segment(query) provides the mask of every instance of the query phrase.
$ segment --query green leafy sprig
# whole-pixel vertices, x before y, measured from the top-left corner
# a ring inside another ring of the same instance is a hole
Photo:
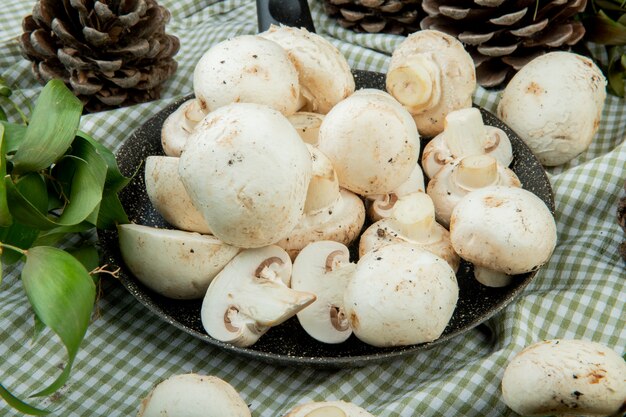
[[[83,106],[61,80],[51,80],[41,91],[29,121],[24,124],[10,123],[0,108],[0,266],[23,262],[21,277],[24,290],[35,314],[36,331],[47,325],[59,338],[67,351],[67,362],[61,373],[48,386],[31,395],[35,397],[48,396],[63,386],[70,376],[71,368],[90,321],[96,297],[96,280],[90,271],[98,271],[98,252],[94,246],[77,249],[56,247],[70,235],[90,231],[96,228],[107,229],[128,221],[117,194],[130,181],[120,173],[114,156],[109,150],[85,133],[78,130]],[[12,407],[26,414],[43,415],[50,411],[32,406],[21,400],[0,384],[0,397]],[[7,99],[11,93],[0,79],[0,94]],[[18,111],[25,122],[26,116]]]

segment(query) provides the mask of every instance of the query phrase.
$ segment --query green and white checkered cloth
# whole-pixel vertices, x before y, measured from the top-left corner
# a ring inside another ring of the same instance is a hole
[[[213,347],[160,320],[137,301],[113,278],[104,277],[96,318],[90,326],[75,363],[71,379],[58,393],[39,404],[56,408],[56,416],[135,416],[141,400],[157,382],[175,374],[194,372],[217,375],[235,387],[257,417],[280,416],[297,404],[315,400],[347,400],[358,404],[377,416],[514,416],[501,400],[500,383],[505,365],[523,347],[537,341],[552,338],[581,338],[601,342],[623,355],[626,351],[626,269],[617,249],[624,236],[616,221],[616,209],[626,175],[626,101],[611,96],[607,97],[601,128],[588,151],[565,166],[549,170],[555,194],[559,242],[552,258],[518,299],[486,323],[492,335],[476,329],[434,349],[366,368],[329,371],[274,366],[239,357]],[[81,128],[114,150],[148,118],[173,101],[192,92],[192,74],[196,62],[210,46],[229,37],[257,32],[255,0],[160,0],[173,14],[167,30],[180,38],[179,68],[174,78],[168,81],[161,100],[132,107],[85,116]],[[63,365],[66,352],[50,331],[45,331],[40,341],[32,342],[33,315],[15,269],[8,269],[0,286],[0,382],[23,398],[47,385],[59,373],[57,366]],[[17,41],[23,16],[31,12],[33,1],[4,0],[0,14],[0,73],[17,92],[14,97],[22,107],[32,102],[42,88],[30,74],[30,63],[20,57]],[[391,51],[403,39],[397,35],[359,34],[344,30],[324,14],[319,0],[311,3],[316,28],[344,53],[353,68],[385,72]],[[474,102],[493,111],[498,95],[479,88]],[[0,402],[0,416],[17,415],[4,403]]]

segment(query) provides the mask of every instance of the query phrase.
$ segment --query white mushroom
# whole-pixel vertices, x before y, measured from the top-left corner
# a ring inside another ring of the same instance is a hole
[[[522,187],[516,174],[511,170],[502,166],[491,156],[485,154],[464,157],[453,161],[444,166],[428,183],[427,194],[431,197],[434,204],[437,222],[448,228],[452,211],[461,198],[471,191],[488,186],[495,185],[514,187]]]
[[[181,154],[183,148],[189,136],[193,131],[197,123],[207,114],[201,109],[199,100],[194,99],[190,99],[181,104],[176,110],[167,117],[163,123],[161,131],[161,141],[163,150],[165,155],[177,157]]]
[[[196,374],[182,374],[169,377],[154,387],[147,397],[142,400],[137,417],[161,417],[165,416],[188,417],[251,417],[250,410],[238,393],[232,386],[223,380],[214,376],[208,376]]]
[[[221,108],[211,113],[200,122],[187,144],[179,162],[179,174],[196,208],[201,212],[215,236],[227,243],[241,247],[260,247],[274,243],[287,236],[301,219],[311,174],[311,162],[308,150],[289,121],[280,113],[264,105],[236,103]]]
[[[476,87],[476,80],[474,64],[472,58],[457,39],[442,32],[431,30],[422,30],[409,35],[393,52],[386,78],[386,90],[406,107],[413,116],[420,134],[424,136],[435,136],[443,131],[445,115],[455,110],[471,107],[473,94]]]
[[[596,416],[621,415],[626,409],[626,362],[617,352],[599,343],[583,340],[556,339],[536,343],[525,348],[510,361],[504,372],[502,383],[502,393],[504,401],[515,412],[525,416],[583,416]]]
[[[204,234],[211,234],[211,230],[203,216],[194,206],[179,176],[178,169],[179,158],[166,156],[147,156],[145,163],[145,172],[144,176],[146,192],[152,204],[165,220],[177,229],[192,231]]]
[[[263,104],[271,107],[286,115],[292,114],[300,108],[300,91],[297,72],[286,51],[278,44],[262,37],[251,35],[242,35],[221,42],[211,47],[200,59],[196,65],[193,77],[193,85],[196,98],[200,101],[201,109],[206,113],[225,105],[237,102]]]
[[[335,169],[342,187],[361,195],[382,194],[390,193],[406,181],[417,163],[420,148],[419,135],[409,113],[390,95],[379,90],[363,89],[356,92],[336,105],[326,116],[320,128],[318,146],[321,151],[330,158]]]
[[[365,343],[380,347],[409,345],[433,341],[441,335],[453,314],[458,298],[458,288],[455,273],[445,260],[415,245],[404,243],[393,243],[367,253],[359,259],[356,269],[344,295],[344,305],[354,334]]]
[[[486,154],[492,156],[504,167],[508,167],[513,159],[512,147],[509,139],[505,132],[496,127],[484,125],[480,111],[476,108],[468,108],[451,112],[446,117],[445,130],[427,143],[422,156],[422,165],[424,172],[429,178],[433,178],[439,170],[447,164],[463,157]]]
[[[381,195],[371,195],[367,197],[368,203],[367,213],[371,221],[374,222],[391,216],[392,210],[396,202],[399,198],[411,193],[425,191],[424,178],[422,170],[420,166],[416,164],[407,180],[390,193]]]
[[[291,283],[291,289],[314,293],[317,297],[315,302],[297,314],[298,319],[304,330],[312,337],[324,343],[340,343],[345,341],[352,333],[343,305],[343,296],[347,285],[356,267],[349,259],[350,255],[347,247],[340,243],[332,241],[319,241],[307,245],[298,255],[294,262]]]
[[[516,73],[503,91],[497,110],[498,117],[513,129],[526,143],[542,164],[549,166],[560,165],[574,158],[588,148],[599,126],[606,93],[606,79],[596,64],[589,58],[572,53],[559,51],[547,53],[532,60]]]
[[[272,25],[270,29],[258,35],[277,43],[285,49],[297,70],[300,86],[300,92],[304,102],[303,110],[326,114],[334,105],[354,92],[355,88],[355,82],[348,63],[345,58],[338,49],[323,37],[315,33],[309,32],[305,29],[286,26],[278,26]]]
[[[392,211],[392,215],[388,218],[379,220],[371,225],[362,233],[359,244],[359,256],[363,257],[366,253],[388,244],[405,242],[414,244],[437,255],[445,260],[456,273],[458,269],[460,261],[451,244],[449,232],[442,226],[435,221],[435,209],[431,198],[422,191],[404,196],[397,200]]]
[[[241,252],[214,278],[206,293],[201,307],[201,318],[203,326],[209,335],[215,339],[241,347],[251,346],[271,327],[279,325],[313,302],[316,297],[311,293],[289,289],[292,266],[291,260],[288,255],[281,247],[271,245],[262,248],[248,249]]]
[[[289,411],[284,417],[374,417],[374,416],[362,408],[352,403],[343,401],[325,401],[321,402],[313,402],[300,405]]]
[[[483,267],[510,275],[521,274],[537,270],[541,266],[549,259],[555,247],[557,235],[555,221],[550,211],[544,202],[531,192],[521,188],[500,186],[488,186],[469,193],[458,202],[452,213],[450,224],[450,235],[453,247],[460,256],[479,267]]]
[[[320,127],[325,115],[318,113],[299,111],[287,117],[292,124],[304,142],[312,145],[316,145],[318,141]]]
[[[194,299],[203,297],[211,281],[240,250],[224,243],[212,236],[176,230],[160,229],[142,225],[132,224],[123,224],[118,226],[120,252],[126,265],[137,279],[152,290],[167,297],[178,299]]]

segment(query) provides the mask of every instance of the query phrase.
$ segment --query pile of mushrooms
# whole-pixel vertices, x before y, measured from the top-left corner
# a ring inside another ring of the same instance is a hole
[[[146,161],[144,177],[149,200],[173,229],[161,229],[131,224],[118,226],[121,255],[132,273],[149,288],[169,298],[202,299],[201,320],[206,332],[215,339],[241,347],[252,345],[269,330],[295,315],[309,336],[324,343],[341,343],[353,335],[365,343],[380,347],[409,345],[433,341],[441,336],[453,315],[459,295],[456,272],[462,259],[473,264],[476,277],[483,285],[505,286],[518,275],[535,270],[549,259],[556,241],[555,221],[545,204],[522,186],[509,167],[513,157],[510,143],[503,130],[484,125],[480,111],[470,106],[475,80],[472,61],[457,40],[434,30],[411,34],[395,51],[387,78],[387,91],[367,89],[357,91],[347,61],[331,43],[313,32],[280,26],[260,34],[235,37],[211,47],[197,63],[193,79],[195,98],[181,104],[164,122],[162,132],[163,156],[151,156]],[[436,136],[424,148],[420,166],[421,136]],[[335,415],[312,410],[288,415]],[[350,259],[350,247],[358,247],[358,259]]]

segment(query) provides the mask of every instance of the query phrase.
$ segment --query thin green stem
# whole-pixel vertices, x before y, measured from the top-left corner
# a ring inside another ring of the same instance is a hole
[[[0,248],[3,248],[15,251],[16,252],[23,254],[21,255],[25,255],[27,254],[27,250],[5,243],[0,242]]]

